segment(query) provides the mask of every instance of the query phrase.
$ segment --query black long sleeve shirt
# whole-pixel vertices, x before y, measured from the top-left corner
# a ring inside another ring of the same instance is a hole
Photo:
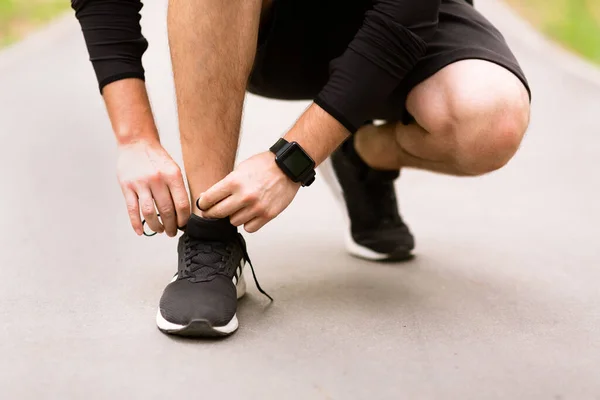
[[[342,55],[331,63],[329,81],[314,101],[353,133],[367,119],[372,109],[384,102],[426,51],[428,41],[437,29],[440,0],[373,0],[372,6],[365,14],[363,25]],[[101,90],[106,85],[117,80],[131,77],[144,79],[144,71],[141,60],[148,44],[141,31],[139,10],[143,7],[140,0],[72,0],[72,6],[81,25],[89,53]]]

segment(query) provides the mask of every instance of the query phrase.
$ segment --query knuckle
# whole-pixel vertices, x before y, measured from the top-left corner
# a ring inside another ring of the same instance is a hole
[[[243,195],[243,201],[247,204],[252,204],[257,202],[258,200],[258,196],[256,192],[248,192]]]
[[[134,204],[127,204],[127,210],[130,215],[137,215],[138,213],[138,209],[136,205]]]
[[[164,172],[165,177],[166,177],[170,179],[178,179],[182,177],[181,171],[179,167],[175,166],[173,167],[168,167]]]
[[[257,204],[255,207],[255,214],[258,216],[265,216],[265,215],[267,212],[267,208],[262,204]]]
[[[160,181],[161,181],[162,176],[158,173],[152,173],[147,176],[146,180],[151,183],[156,183]]]
[[[122,181],[121,182],[122,187],[131,190],[137,193],[137,189],[141,186],[141,183],[139,179],[138,179],[129,178]]]
[[[164,218],[170,218],[174,217],[175,213],[174,209],[171,207],[163,207],[160,211],[161,217]]]
[[[143,206],[142,207],[142,214],[147,217],[155,214],[155,208],[150,205],[145,205]]]
[[[189,207],[189,202],[186,200],[180,200],[175,202],[175,206],[177,210],[184,211],[188,209]]]
[[[134,182],[134,181],[128,178],[126,179],[121,179],[119,180],[122,187],[127,188],[133,188],[135,183]]]
[[[270,210],[266,210],[264,214],[264,217],[268,220],[270,220],[276,217],[277,215],[274,211]]]
[[[233,190],[238,190],[242,187],[242,183],[239,179],[234,177],[230,179],[229,184]]]

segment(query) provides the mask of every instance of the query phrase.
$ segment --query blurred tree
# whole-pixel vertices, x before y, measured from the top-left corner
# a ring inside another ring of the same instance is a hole
[[[543,32],[564,46],[593,61],[600,64],[600,0],[507,0],[517,11]]]
[[[71,6],[69,0],[0,0],[0,46],[8,44],[22,37],[29,32]]]

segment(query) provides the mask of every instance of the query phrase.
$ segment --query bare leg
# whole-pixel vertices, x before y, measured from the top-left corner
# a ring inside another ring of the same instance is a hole
[[[517,150],[529,122],[529,99],[523,84],[509,71],[495,64],[479,60],[467,60],[450,65],[413,89],[407,99],[407,108],[418,123],[406,126],[400,123],[388,124],[377,127],[367,125],[355,135],[355,148],[368,165],[378,169],[394,169],[410,167],[455,175],[478,175],[498,169],[507,163]]]
[[[185,168],[190,188],[194,213],[200,214],[194,203],[200,194],[232,171],[238,146],[240,123],[247,80],[250,74],[255,55],[261,10],[261,0],[169,0],[168,31],[177,97],[181,141]]]

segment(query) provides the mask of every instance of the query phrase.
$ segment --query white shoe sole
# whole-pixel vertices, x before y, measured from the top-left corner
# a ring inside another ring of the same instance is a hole
[[[350,226],[350,221],[347,213],[345,200],[343,194],[343,190],[336,176],[332,163],[331,158],[327,158],[318,168],[321,175],[333,194],[335,199],[342,211],[346,224],[346,229],[344,237],[345,247],[349,254],[358,258],[374,261],[383,261],[400,258],[398,259],[411,258],[410,253],[407,255],[403,254],[399,256],[394,254],[379,253],[374,251],[355,242],[352,236]]]
[[[163,317],[159,309],[156,316],[156,323],[159,330],[168,334],[193,337],[210,337],[227,336],[232,334],[238,329],[239,325],[236,313],[229,322],[223,326],[212,326],[207,320],[192,320],[189,324],[185,325],[176,324],[168,321]],[[236,285],[237,300],[241,298],[246,294],[246,283],[243,271]],[[170,282],[174,282],[177,278],[176,274]],[[242,265],[242,272],[244,267]]]

